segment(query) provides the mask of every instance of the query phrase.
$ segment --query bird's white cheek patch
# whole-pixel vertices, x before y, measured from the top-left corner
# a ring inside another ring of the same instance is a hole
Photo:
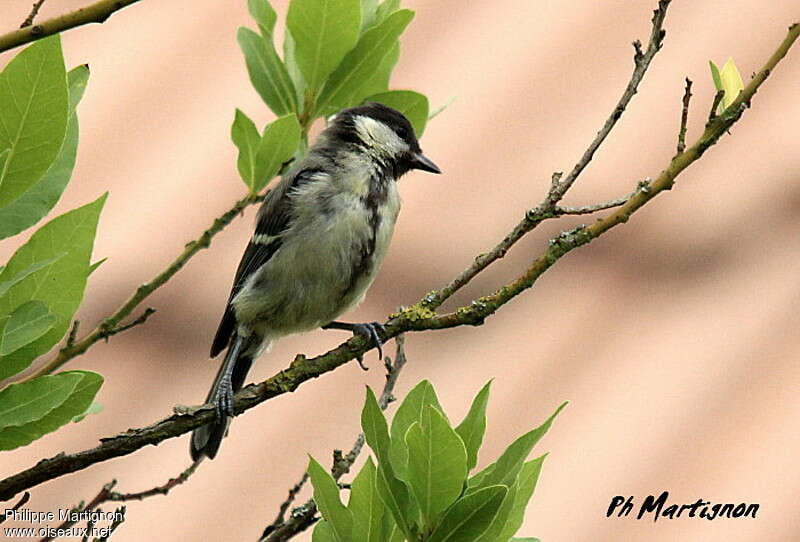
[[[408,145],[389,127],[383,123],[370,117],[362,116],[355,117],[355,126],[361,139],[367,144],[371,144],[376,147],[391,155],[398,155],[408,150]]]

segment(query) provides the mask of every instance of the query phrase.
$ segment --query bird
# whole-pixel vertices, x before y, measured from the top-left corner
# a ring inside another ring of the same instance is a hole
[[[363,337],[380,352],[382,326],[376,322],[359,324],[340,322],[335,319],[360,303],[374,280],[387,252],[401,204],[396,181],[411,169],[441,174],[439,167],[423,153],[411,122],[398,110],[376,102],[345,109],[334,115],[303,158],[298,161],[267,194],[257,214],[255,228],[237,270],[226,306],[211,347],[211,359],[227,350],[206,400],[215,406],[216,416],[212,422],[193,430],[190,448],[192,460],[215,457],[233,416],[233,394],[240,390],[255,359],[281,337],[320,328],[346,330]]]

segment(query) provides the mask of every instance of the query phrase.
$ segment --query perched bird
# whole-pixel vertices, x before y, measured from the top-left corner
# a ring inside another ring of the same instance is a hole
[[[240,262],[226,307],[211,348],[211,358],[228,349],[206,401],[217,406],[216,421],[194,430],[191,441],[191,454],[194,461],[203,455],[214,459],[233,415],[233,394],[241,388],[254,359],[280,337],[317,328],[344,329],[363,336],[380,349],[379,324],[352,324],[334,321],[338,316],[361,303],[386,254],[400,207],[396,181],[412,168],[440,174],[439,168],[422,153],[409,119],[394,109],[375,102],[338,112],[305,156],[268,194],[258,213],[255,231]]]

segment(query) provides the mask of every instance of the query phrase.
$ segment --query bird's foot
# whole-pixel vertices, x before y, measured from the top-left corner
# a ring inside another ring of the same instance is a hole
[[[360,323],[346,323],[334,321],[322,327],[325,329],[336,329],[349,330],[355,335],[364,339],[370,348],[374,347],[378,349],[379,358],[383,360],[383,354],[382,347],[385,342],[381,339],[381,335],[386,333],[385,327],[380,322]],[[363,363],[363,355],[358,355],[356,359],[363,370],[369,370]]]
[[[231,380],[228,378],[223,377],[212,399],[212,403],[215,405],[218,419],[223,420],[234,416],[234,397]]]
[[[378,349],[379,359],[383,360],[382,346],[384,342],[381,338],[380,334],[386,332],[384,326],[378,322],[353,324],[353,333],[363,338],[371,348],[372,346]],[[356,359],[363,370],[367,370],[363,363],[363,356],[359,355]]]

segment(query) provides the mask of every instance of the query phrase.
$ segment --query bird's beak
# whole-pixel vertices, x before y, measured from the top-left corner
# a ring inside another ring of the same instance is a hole
[[[412,168],[426,171],[437,174],[442,173],[438,166],[421,152],[418,152],[413,155],[411,160]]]

